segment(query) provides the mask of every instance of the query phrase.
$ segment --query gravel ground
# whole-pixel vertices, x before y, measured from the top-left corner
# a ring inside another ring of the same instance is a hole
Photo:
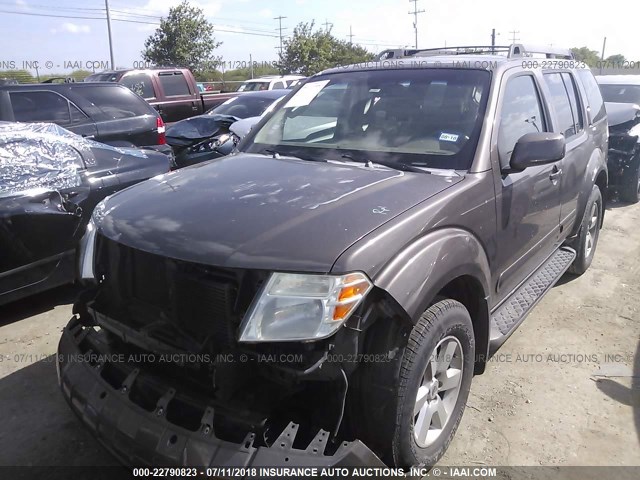
[[[608,211],[593,266],[584,276],[577,278],[566,276],[547,296],[493,359],[485,374],[474,379],[468,405],[458,432],[440,465],[503,466],[575,466],[640,465],[640,252],[640,207],[613,203]],[[55,366],[49,357],[55,352],[60,332],[69,319],[75,290],[64,287],[0,308],[0,410],[3,424],[0,428],[0,465],[105,465],[117,464],[80,424],[67,406],[57,388]],[[53,472],[48,478],[58,478]]]

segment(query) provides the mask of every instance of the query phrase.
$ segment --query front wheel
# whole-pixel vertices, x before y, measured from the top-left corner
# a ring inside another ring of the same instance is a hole
[[[593,260],[598,242],[602,222],[603,208],[602,194],[598,186],[594,186],[590,197],[587,203],[581,226],[579,233],[577,245],[577,256],[573,263],[569,268],[569,272],[577,275],[582,275],[590,266]]]
[[[416,465],[433,465],[444,453],[452,440],[463,414],[473,375],[475,348],[472,322],[469,313],[461,303],[449,299],[438,302],[427,309],[411,332],[402,360],[399,377],[398,394],[394,432],[390,447],[394,463],[401,467]]]

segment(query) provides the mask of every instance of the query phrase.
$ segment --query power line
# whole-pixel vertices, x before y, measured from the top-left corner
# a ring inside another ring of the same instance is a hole
[[[59,15],[43,13],[29,12],[20,12],[4,10],[0,10],[0,13],[4,13],[21,15],[45,17],[54,18],[75,19],[95,20],[104,21],[107,16],[92,16],[70,15]],[[278,38],[278,35],[256,32],[242,28],[233,30],[231,25],[229,28],[219,27],[214,24],[214,30],[219,32],[228,33],[234,33],[246,35],[260,36],[274,38]],[[111,20],[115,22],[120,22],[141,24],[154,25],[160,25],[160,22],[145,21],[112,17]]]
[[[104,8],[75,7],[69,7],[57,6],[53,7],[50,5],[33,4],[29,3],[28,6],[42,9],[58,11],[62,10],[65,11],[95,11],[104,12]],[[15,2],[4,2],[0,1],[0,5],[15,8],[18,6]]]
[[[417,50],[418,46],[418,15],[422,13],[425,13],[425,10],[418,10],[417,4],[419,0],[409,0],[410,3],[414,3],[414,8],[413,12],[409,12],[410,15],[414,15],[414,22],[413,24],[415,32],[415,47]]]
[[[94,20],[104,20],[105,17],[94,17],[82,16],[60,15],[50,14],[30,12],[18,12],[14,11],[0,10],[0,13],[4,13],[21,15],[34,16],[48,17],[57,18],[87,19]]]

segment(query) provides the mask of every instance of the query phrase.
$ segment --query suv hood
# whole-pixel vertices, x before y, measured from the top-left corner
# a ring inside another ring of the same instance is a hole
[[[97,223],[100,233],[116,241],[141,250],[186,261],[226,267],[297,271],[328,272],[341,253],[359,239],[408,209],[460,181],[464,177],[402,172],[381,167],[377,168],[298,160],[286,157],[276,159],[259,155],[240,154],[163,175],[117,193],[108,199]]]

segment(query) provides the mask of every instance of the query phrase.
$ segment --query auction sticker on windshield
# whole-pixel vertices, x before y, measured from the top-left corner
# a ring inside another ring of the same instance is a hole
[[[329,82],[329,80],[321,81],[308,83],[302,86],[298,92],[288,101],[284,108],[291,108],[309,105],[310,103]]]

